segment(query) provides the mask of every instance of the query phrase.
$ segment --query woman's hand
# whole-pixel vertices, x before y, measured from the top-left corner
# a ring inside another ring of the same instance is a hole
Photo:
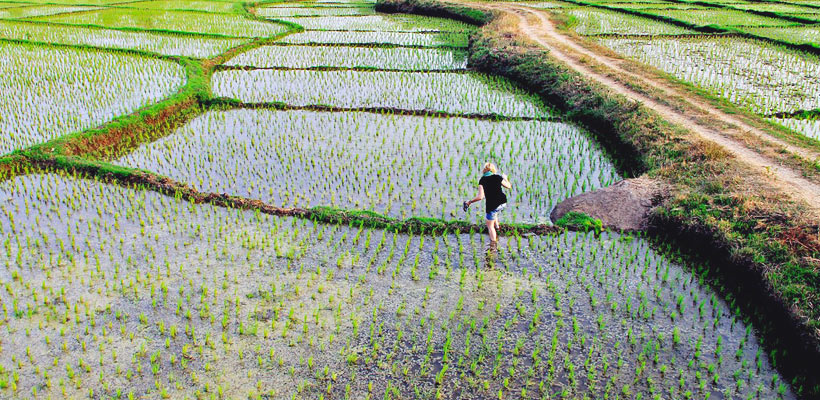
[[[508,181],[507,176],[506,174],[502,174],[501,177],[502,177],[502,181],[501,183],[502,187],[506,188],[507,189],[511,189],[511,184],[509,180]]]

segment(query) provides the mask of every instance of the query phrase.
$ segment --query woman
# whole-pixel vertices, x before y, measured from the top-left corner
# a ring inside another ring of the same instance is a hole
[[[488,162],[484,164],[482,171],[482,176],[479,181],[478,193],[475,198],[463,203],[463,208],[465,212],[472,203],[478,202],[486,198],[486,224],[491,243],[497,242],[497,234],[496,230],[499,228],[498,213],[502,211],[506,208],[507,199],[501,188],[511,189],[511,184],[507,179],[506,175],[496,175],[497,169],[493,163]]]

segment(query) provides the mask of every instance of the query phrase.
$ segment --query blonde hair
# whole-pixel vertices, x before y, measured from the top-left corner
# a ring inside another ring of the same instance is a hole
[[[497,171],[497,167],[491,162],[486,162],[483,167],[482,172],[487,172],[487,171],[491,172],[495,174]]]

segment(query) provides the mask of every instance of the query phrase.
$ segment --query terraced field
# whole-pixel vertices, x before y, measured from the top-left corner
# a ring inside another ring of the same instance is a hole
[[[0,398],[450,398],[796,398],[735,299],[720,297],[718,283],[705,281],[710,265],[686,260],[671,246],[651,241],[642,234],[569,230],[551,226],[548,217],[556,203],[573,195],[612,185],[623,175],[593,136],[519,85],[468,69],[467,38],[475,26],[438,18],[377,13],[369,2],[339,0],[258,5],[210,0],[163,0],[94,6],[14,6],[0,24],[0,62],[5,96],[0,102],[1,166],[13,165],[0,181],[0,326]],[[513,182],[501,243],[490,247],[474,223],[483,223],[484,209],[462,210],[462,201],[473,196],[484,161],[495,161]],[[768,82],[754,75],[747,84],[726,87],[761,112],[802,110],[813,101],[780,93],[764,101],[755,100]],[[790,56],[791,69],[772,78],[793,80],[796,92],[811,95],[814,61],[778,48],[760,59]],[[604,11],[598,23],[586,23],[587,34],[638,34],[636,25],[623,27],[614,11]],[[719,69],[738,55],[724,54],[712,68]],[[646,27],[655,35],[665,24]],[[752,72],[731,70],[732,78]]]
[[[820,87],[819,61],[820,51],[820,33],[817,16],[820,9],[814,4],[803,2],[783,2],[775,3],[736,1],[722,1],[691,3],[677,1],[617,2],[595,0],[561,3],[560,12],[568,18],[570,28],[625,56],[653,66],[681,80],[697,86],[716,96],[748,109],[809,138],[820,139],[811,122],[820,115],[817,92]],[[801,122],[790,122],[797,118]]]

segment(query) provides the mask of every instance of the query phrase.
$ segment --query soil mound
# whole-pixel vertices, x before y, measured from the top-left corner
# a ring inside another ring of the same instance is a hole
[[[580,212],[601,220],[605,228],[627,231],[646,230],[649,212],[667,195],[667,190],[661,182],[647,178],[642,177],[623,180],[611,186],[571,197],[558,204],[551,213],[550,217],[553,222],[557,221],[566,214],[573,211]]]

